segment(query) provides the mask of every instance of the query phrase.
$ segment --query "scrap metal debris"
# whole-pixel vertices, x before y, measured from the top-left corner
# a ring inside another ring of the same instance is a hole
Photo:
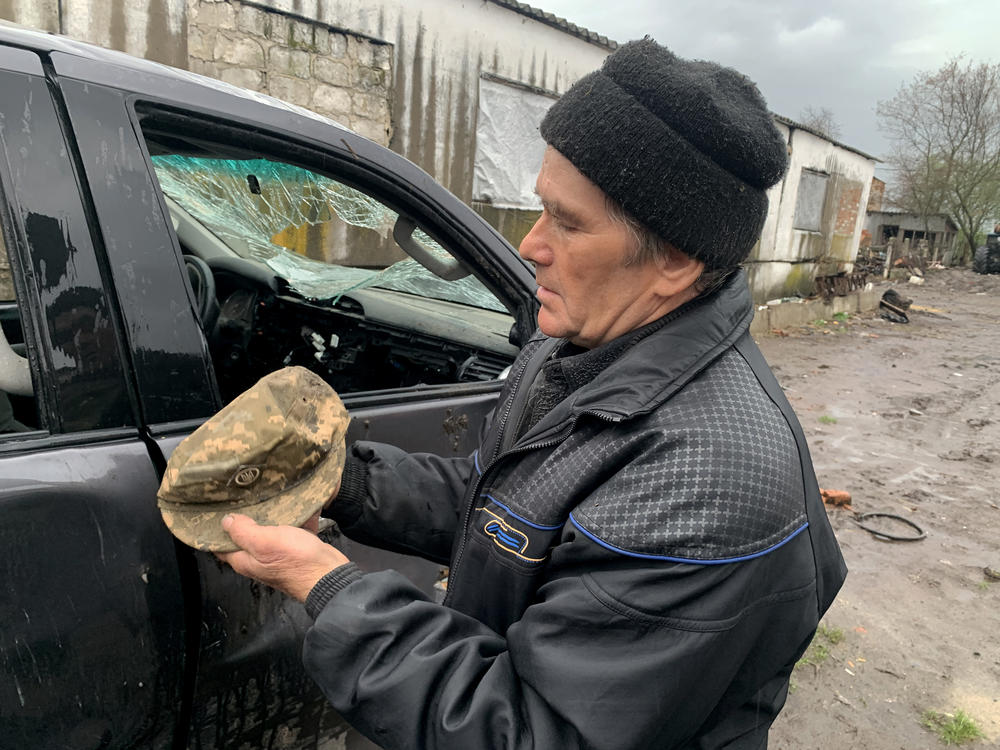
[[[895,323],[908,323],[909,319],[906,312],[912,304],[912,300],[904,297],[894,290],[890,288],[883,295],[880,301],[880,317]]]
[[[867,274],[863,272],[848,273],[843,271],[833,275],[819,276],[815,277],[815,285],[816,293],[828,301],[834,296],[845,296],[850,292],[864,288],[867,281]]]

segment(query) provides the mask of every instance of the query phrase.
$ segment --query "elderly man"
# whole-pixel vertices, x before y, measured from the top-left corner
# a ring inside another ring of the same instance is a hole
[[[228,516],[223,525],[242,551],[223,556],[234,568],[303,600],[315,621],[304,642],[304,662],[331,702],[355,727],[384,748],[764,748],[769,726],[785,702],[790,673],[843,580],[846,570],[824,511],[800,426],[746,330],[754,310],[739,263],[748,257],[768,209],[765,190],[779,180],[786,166],[786,146],[754,84],[733,70],[678,58],[648,39],[624,45],[552,107],[540,129],[548,145],[536,187],[544,212],[519,249],[537,270],[540,330],[517,359],[479,450],[469,459],[447,459],[364,442],[350,447],[339,494],[326,510],[349,536],[452,565],[444,606],[434,603],[394,571],[364,574],[341,554],[301,529],[261,527],[242,516]]]

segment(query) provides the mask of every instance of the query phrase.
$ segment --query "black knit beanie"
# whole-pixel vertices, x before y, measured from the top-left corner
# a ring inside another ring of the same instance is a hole
[[[636,219],[683,252],[705,262],[706,270],[736,266],[748,256],[762,229],[768,204],[765,190],[782,179],[787,163],[786,145],[757,87],[741,73],[711,62],[683,60],[648,37],[624,44],[606,59],[601,69],[581,78],[550,109],[540,125],[541,137]]]

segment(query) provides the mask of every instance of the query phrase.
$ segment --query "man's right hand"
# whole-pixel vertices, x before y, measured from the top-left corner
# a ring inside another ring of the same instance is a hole
[[[238,573],[271,586],[303,602],[317,582],[329,572],[349,562],[348,558],[332,546],[322,541],[310,530],[288,526],[269,526],[256,524],[250,517],[238,514],[229,514],[222,520],[223,528],[241,549],[231,553],[217,553],[217,557],[227,563]]]

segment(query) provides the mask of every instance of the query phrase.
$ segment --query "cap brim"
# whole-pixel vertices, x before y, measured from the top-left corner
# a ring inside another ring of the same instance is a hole
[[[310,477],[288,490],[258,503],[237,508],[213,509],[211,503],[189,505],[190,509],[173,504],[168,510],[160,502],[159,507],[165,524],[178,539],[196,549],[213,552],[231,552],[240,549],[222,528],[221,521],[228,513],[238,513],[248,516],[261,525],[287,525],[299,527],[322,508],[338,485],[343,471],[346,450],[342,439],[336,448],[315,468]]]

